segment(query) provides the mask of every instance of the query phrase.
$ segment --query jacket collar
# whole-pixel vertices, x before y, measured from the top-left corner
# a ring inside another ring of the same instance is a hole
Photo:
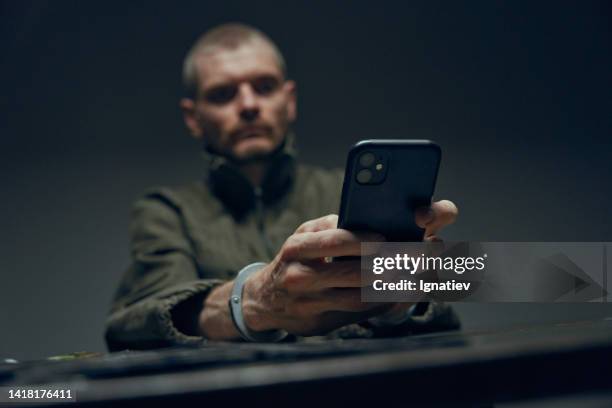
[[[293,133],[289,133],[282,144],[268,157],[269,165],[260,189],[256,189],[251,183],[238,169],[237,165],[229,158],[206,149],[202,153],[205,161],[206,171],[206,180],[212,192],[236,218],[241,218],[254,209],[259,199],[264,205],[269,205],[281,199],[291,188],[294,182],[296,165]]]

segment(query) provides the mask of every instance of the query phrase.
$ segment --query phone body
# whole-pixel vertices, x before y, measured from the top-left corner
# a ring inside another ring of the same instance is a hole
[[[338,227],[353,231],[366,231],[380,233],[390,242],[417,242],[423,240],[424,230],[417,226],[414,220],[414,212],[417,208],[430,205],[434,191],[441,158],[441,149],[437,144],[428,140],[374,139],[361,141],[354,145],[349,152],[346,165],[339,216]]]

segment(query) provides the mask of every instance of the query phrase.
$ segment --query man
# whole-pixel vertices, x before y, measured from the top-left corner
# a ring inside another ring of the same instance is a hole
[[[458,321],[450,309],[443,305],[377,304],[360,302],[360,270],[358,261],[326,262],[331,257],[359,255],[362,241],[381,241],[385,238],[373,232],[351,232],[336,228],[337,216],[331,214],[338,209],[343,174],[296,164],[289,129],[297,115],[295,82],[286,79],[285,63],[276,46],[262,33],[248,26],[229,24],[211,30],[198,40],[184,60],[184,80],[188,96],[179,101],[187,128],[205,147],[206,177],[201,181],[177,188],[154,189],[135,204],[130,230],[132,262],[120,285],[107,324],[106,339],[111,350],[148,348],[213,340],[251,339],[265,333],[300,336],[340,333],[347,335],[373,335],[387,331],[405,333],[458,327]],[[435,239],[439,229],[453,221],[458,211],[450,201],[441,201],[418,213],[416,220],[426,231],[426,239]],[[229,307],[230,295],[238,286],[237,307]],[[263,260],[267,265],[249,269],[244,266]],[[238,272],[242,278],[247,268],[249,275],[247,279],[235,279]]]

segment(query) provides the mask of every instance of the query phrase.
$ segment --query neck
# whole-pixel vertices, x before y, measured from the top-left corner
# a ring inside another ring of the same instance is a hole
[[[244,164],[239,166],[238,167],[240,171],[250,182],[254,187],[261,187],[264,177],[269,166],[268,162],[259,162],[255,163]]]

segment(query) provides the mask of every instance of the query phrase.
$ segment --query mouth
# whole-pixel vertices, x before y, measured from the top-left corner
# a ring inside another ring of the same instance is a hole
[[[233,133],[233,136],[236,142],[245,139],[255,138],[260,137],[267,137],[271,132],[270,128],[266,126],[246,126],[242,127]]]

